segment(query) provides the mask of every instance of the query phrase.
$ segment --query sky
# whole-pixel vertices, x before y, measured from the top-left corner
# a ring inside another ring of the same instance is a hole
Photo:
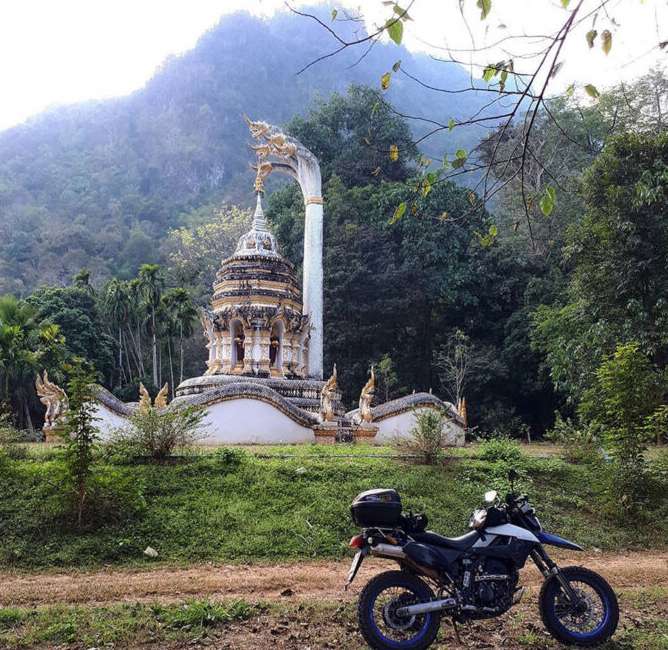
[[[243,9],[264,18],[285,7],[283,0],[7,0],[0,4],[0,77],[3,91],[0,106],[0,130],[15,125],[50,106],[123,95],[143,86],[167,56],[190,50],[204,32],[216,24],[222,15]],[[668,4],[663,0],[610,0],[593,25],[600,32],[609,27],[613,33],[613,48],[607,57],[598,45],[589,51],[584,34],[592,28],[593,16],[582,24],[562,52],[563,65],[553,85],[556,92],[575,82],[581,85],[592,83],[600,88],[637,77],[658,61],[666,61],[668,55],[652,48],[661,40],[668,40]],[[439,56],[447,53],[441,48],[471,48],[470,28],[476,48],[482,48],[507,34],[553,33],[568,15],[558,0],[493,0],[491,13],[484,22],[474,0],[463,0],[468,29],[459,12],[459,0],[415,0],[410,11],[413,21],[407,24],[403,43],[409,48]],[[369,27],[384,22],[390,9],[379,0],[347,1],[349,7],[361,7]],[[457,52],[456,57],[480,66],[506,58],[508,53],[492,47],[471,55]],[[532,43],[515,40],[516,52],[530,55]],[[583,9],[599,4],[600,0],[584,0]],[[341,2],[327,2],[327,7],[341,7]],[[302,0],[294,0],[293,7],[307,4]],[[328,44],[323,34],[323,48]]]

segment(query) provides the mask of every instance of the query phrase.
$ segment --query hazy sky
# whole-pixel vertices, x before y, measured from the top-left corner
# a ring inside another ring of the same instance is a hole
[[[282,0],[6,0],[0,4],[0,77],[3,91],[0,106],[0,129],[13,125],[51,105],[122,95],[142,86],[166,57],[192,48],[201,34],[216,23],[223,14],[242,9],[267,17],[285,6]],[[590,52],[583,36],[591,27],[591,20],[587,21],[564,50],[565,64],[559,75],[559,84],[563,87],[571,82],[594,83],[600,87],[637,76],[658,60],[665,61],[667,55],[651,49],[660,40],[667,40],[668,9],[665,0],[613,0],[608,5],[608,16],[601,12],[595,26],[599,32],[610,27],[614,34],[612,52],[606,58],[598,46]],[[492,14],[482,23],[474,0],[464,0],[477,48],[491,43],[509,33],[552,33],[562,23],[566,15],[559,0],[493,0]],[[439,53],[430,46],[469,47],[471,40],[458,12],[459,0],[416,0],[410,12],[415,21],[409,24],[404,39],[407,47]],[[348,6],[362,6],[370,24],[383,21],[389,10],[378,0],[347,2]],[[507,56],[502,52],[486,50],[478,54],[480,63],[494,62]],[[328,7],[340,6],[341,2],[327,2]],[[595,6],[596,0],[585,0],[585,5]],[[297,0],[293,5],[304,5],[304,1]],[[323,33],[323,47],[328,42]]]

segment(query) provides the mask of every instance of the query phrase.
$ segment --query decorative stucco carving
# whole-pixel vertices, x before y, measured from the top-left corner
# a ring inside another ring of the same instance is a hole
[[[368,423],[373,421],[373,417],[371,405],[375,392],[375,374],[373,365],[372,364],[369,379],[362,389],[359,400],[359,421]]]
[[[68,398],[64,390],[54,383],[49,380],[48,371],[44,369],[42,377],[38,373],[35,382],[35,386],[37,394],[42,404],[46,406],[44,429],[45,433],[53,431],[60,423],[69,406]]]
[[[330,422],[335,420],[335,405],[338,395],[337,372],[336,364],[334,364],[333,373],[322,388],[321,393],[321,399],[320,414],[322,422]]]

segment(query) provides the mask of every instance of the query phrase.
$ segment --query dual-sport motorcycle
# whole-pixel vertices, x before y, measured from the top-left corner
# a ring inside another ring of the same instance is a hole
[[[348,577],[346,588],[353,580],[367,555],[396,560],[402,570],[382,572],[367,583],[359,597],[358,614],[360,630],[369,646],[377,650],[419,650],[428,648],[437,636],[442,615],[451,617],[457,633],[457,623],[500,616],[521,600],[524,588],[518,586],[519,571],[530,556],[545,578],[539,596],[540,613],[544,624],[550,634],[562,643],[583,646],[595,646],[609,639],[616,630],[619,614],[617,596],[603,577],[585,568],[574,566],[560,568],[548,556],[544,545],[582,551],[582,546],[544,531],[527,496],[514,494],[513,482],[518,474],[510,471],[511,490],[502,502],[495,490],[485,493],[485,507],[474,511],[469,526],[472,530],[463,536],[450,538],[426,530],[427,516],[403,513],[400,495],[393,489],[370,490],[357,495],[351,507],[352,520],[364,530],[349,542],[356,551]]]

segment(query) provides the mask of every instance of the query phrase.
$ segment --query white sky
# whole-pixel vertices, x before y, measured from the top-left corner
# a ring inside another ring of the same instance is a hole
[[[282,0],[4,0],[0,5],[0,81],[3,93],[0,103],[0,129],[16,124],[51,105],[122,95],[142,86],[166,57],[192,48],[201,34],[216,23],[223,14],[246,8],[254,14],[268,16],[285,5]],[[583,35],[591,28],[590,20],[564,49],[565,64],[558,79],[563,88],[571,82],[594,83],[601,88],[639,75],[658,60],[666,61],[667,55],[656,51],[646,54],[658,41],[667,39],[668,10],[666,0],[610,0],[608,12],[621,26],[615,27],[605,15],[599,15],[596,27],[600,31],[611,26],[614,35],[612,52],[606,57],[598,46],[589,52]],[[559,0],[492,0],[492,14],[482,23],[474,0],[464,0],[467,14],[478,47],[494,41],[508,33],[553,32],[567,16]],[[415,21],[407,27],[404,42],[410,49],[429,50],[428,44],[469,47],[470,39],[458,11],[459,0],[417,0],[410,12]],[[371,21],[383,22],[390,10],[378,0],[353,3],[361,7]],[[497,50],[480,53],[479,63],[495,62],[506,56]],[[585,6],[592,7],[601,0],[585,0]],[[331,7],[342,4],[337,1],[326,3]],[[305,5],[304,0],[296,0],[293,5]],[[498,29],[500,23],[507,25],[507,29]],[[662,33],[657,36],[657,20]]]

